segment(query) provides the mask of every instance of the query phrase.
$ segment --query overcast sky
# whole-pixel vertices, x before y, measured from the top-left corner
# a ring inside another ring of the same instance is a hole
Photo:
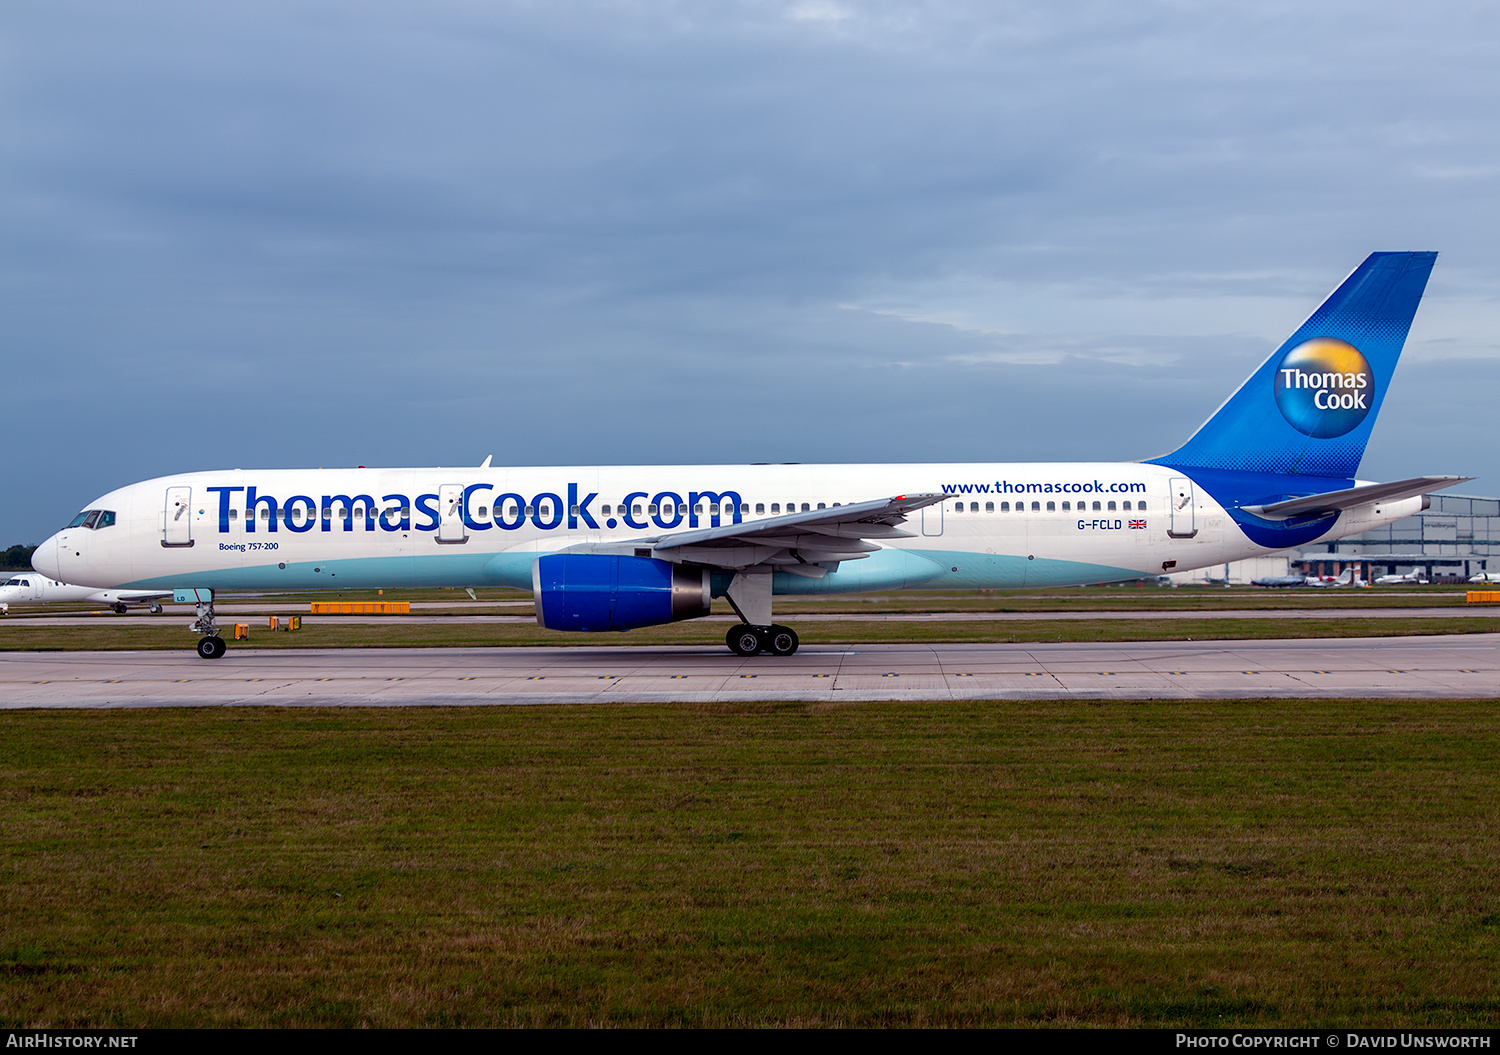
[[[1500,144],[1500,16],[1492,3],[855,3],[277,2],[225,3],[10,1],[0,7],[0,309],[8,455],[0,466],[0,546],[40,540],[104,490],[175,471],[243,466],[532,464],[1137,459],[1173,449],[1370,250],[1437,249],[1441,254],[1360,475],[1376,479],[1442,472],[1481,476],[1465,493],[1500,494]]]

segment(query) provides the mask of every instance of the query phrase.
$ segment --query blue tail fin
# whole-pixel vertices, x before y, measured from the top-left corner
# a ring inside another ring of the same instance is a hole
[[[1391,252],[1371,254],[1281,347],[1177,450],[1149,462],[1179,468],[1208,468],[1349,478],[1355,475],[1437,254],[1432,252]]]

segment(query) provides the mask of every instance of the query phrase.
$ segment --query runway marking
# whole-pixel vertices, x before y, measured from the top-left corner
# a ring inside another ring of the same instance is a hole
[[[898,677],[901,675],[891,672],[893,673],[886,673],[881,676],[883,677]]]
[[[477,679],[473,676],[467,676],[456,679],[462,681],[471,681]]]
[[[755,678],[759,676],[755,674],[740,674],[739,677],[744,678]]]
[[[545,680],[545,676],[529,676],[527,680]]]
[[[685,679],[689,676],[685,675],[672,675],[670,679],[676,680],[680,680]]]

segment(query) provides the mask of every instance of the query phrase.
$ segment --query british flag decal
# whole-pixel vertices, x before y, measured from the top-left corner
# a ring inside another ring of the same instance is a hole
[[[1131,520],[1129,523],[1129,529],[1145,529],[1147,522],[1144,520]]]

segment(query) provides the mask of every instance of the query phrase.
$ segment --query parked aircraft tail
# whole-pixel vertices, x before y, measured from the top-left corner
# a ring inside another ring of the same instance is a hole
[[[1151,462],[1176,468],[1201,468],[1297,474],[1348,479],[1355,475],[1437,254],[1433,252],[1383,252],[1371,254],[1205,423],[1182,447]]]

